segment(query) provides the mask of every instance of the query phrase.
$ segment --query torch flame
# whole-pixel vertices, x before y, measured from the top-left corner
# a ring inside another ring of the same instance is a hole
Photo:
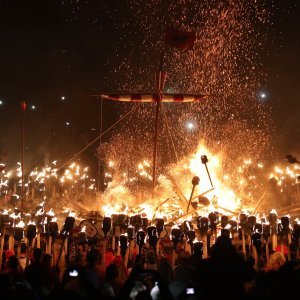
[[[22,220],[20,221],[18,221],[20,222],[16,224],[15,227],[24,228],[25,224]]]

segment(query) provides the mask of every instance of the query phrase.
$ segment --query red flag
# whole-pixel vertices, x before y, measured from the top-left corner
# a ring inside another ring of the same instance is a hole
[[[193,31],[185,31],[179,30],[173,27],[168,27],[166,33],[165,39],[165,43],[172,47],[176,48],[180,50],[189,50],[193,49],[194,44],[196,37],[196,33]]]

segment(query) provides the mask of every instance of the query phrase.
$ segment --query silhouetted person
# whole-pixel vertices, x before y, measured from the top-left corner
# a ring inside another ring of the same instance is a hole
[[[19,263],[19,262],[18,258],[14,255],[13,255],[9,257],[7,264],[7,268],[4,272],[4,274],[8,275],[11,279],[13,283],[19,283],[23,282],[24,276],[23,271]]]
[[[174,279],[173,270],[171,265],[167,259],[166,257],[162,257],[159,259],[158,266],[158,271],[162,279],[166,285],[169,285]]]
[[[33,250],[33,260],[32,264],[25,268],[25,278],[26,280],[30,285],[35,293],[36,293],[37,297],[44,297],[48,295],[53,287],[53,285],[54,281],[53,276],[49,269],[46,265],[42,263],[43,253],[41,249],[37,248]]]
[[[237,252],[228,236],[224,235],[217,238],[217,240],[212,250],[211,257],[201,262],[196,272],[195,280],[197,291],[203,299],[242,299],[245,295],[244,283],[247,281],[248,268],[246,263],[244,260]]]

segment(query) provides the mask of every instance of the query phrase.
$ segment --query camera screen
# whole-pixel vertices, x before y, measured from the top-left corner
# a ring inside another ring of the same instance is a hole
[[[194,288],[187,288],[186,290],[186,294],[194,294]]]
[[[73,270],[69,271],[69,276],[72,277],[77,277],[78,275],[78,271],[76,270]]]

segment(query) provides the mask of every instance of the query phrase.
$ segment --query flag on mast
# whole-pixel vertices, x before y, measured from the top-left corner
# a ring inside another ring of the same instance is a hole
[[[193,31],[187,31],[179,30],[173,27],[168,27],[166,31],[165,39],[165,43],[171,47],[176,48],[180,50],[192,50],[196,39],[196,33]]]

